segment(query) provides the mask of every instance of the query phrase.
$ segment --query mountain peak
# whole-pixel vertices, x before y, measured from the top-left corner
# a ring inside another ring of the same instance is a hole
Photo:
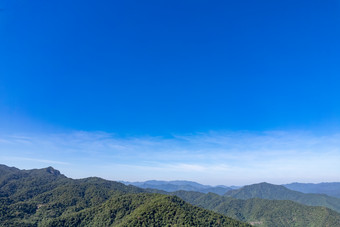
[[[50,166],[51,167],[48,167],[44,170],[47,170],[45,171],[55,176],[57,176],[61,175],[60,171],[55,169],[54,168]]]
[[[281,194],[282,195],[289,193],[298,193],[285,188],[284,186],[271,184],[266,182],[262,182],[257,184],[249,185],[243,187],[239,189],[229,191],[224,195],[231,197],[242,199],[258,198],[271,199],[272,199]]]

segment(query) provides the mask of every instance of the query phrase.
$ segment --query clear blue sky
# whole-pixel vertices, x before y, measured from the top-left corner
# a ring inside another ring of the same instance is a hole
[[[295,138],[301,142],[291,142],[283,153],[294,150],[295,158],[300,157],[302,150],[314,153],[316,161],[321,154],[325,159],[324,167],[339,154],[335,144],[332,148],[320,145],[337,137],[340,127],[340,0],[320,1],[311,0],[293,1],[87,1],[51,1],[5,0],[0,3],[0,130],[3,136],[0,145],[0,154],[7,164],[25,168],[43,165],[50,163],[73,177],[90,175],[78,165],[78,173],[72,171],[77,164],[87,166],[89,162],[80,158],[87,157],[90,161],[92,156],[81,153],[84,147],[77,142],[91,143],[93,152],[100,150],[103,156],[94,163],[99,166],[105,163],[111,171],[125,172],[125,175],[93,173],[107,178],[124,180],[185,178],[215,184],[244,183],[262,180],[244,176],[243,182],[221,177],[231,171],[223,165],[233,164],[227,159],[204,161],[213,154],[239,154],[242,158],[251,157],[249,150],[256,150],[252,154],[262,154],[264,160],[271,162],[287,160],[282,155],[272,159],[264,154],[274,154],[280,143]],[[216,166],[223,166],[202,179],[195,175],[181,175],[183,166],[196,168],[198,172]],[[316,178],[310,178],[312,174],[301,172],[299,179],[307,179],[311,181],[340,180],[325,172]],[[158,165],[177,169],[178,173],[167,172],[160,176],[145,171]],[[256,140],[251,148],[235,148],[234,143],[241,143]],[[175,147],[171,152],[162,146],[144,146],[151,141]],[[20,137],[36,144],[32,147],[15,142]],[[317,147],[300,147],[313,139],[319,141]],[[123,153],[112,148],[118,144],[131,149]],[[293,170],[291,175],[282,173],[283,181],[295,180]],[[219,142],[212,147],[209,141],[198,147],[208,137]],[[55,152],[47,151],[46,143],[56,144]],[[104,156],[113,154],[125,160],[114,161]],[[212,181],[205,180],[218,173],[222,176]],[[156,155],[173,154],[163,160]],[[133,161],[137,151],[143,156]],[[64,152],[71,147],[79,152]],[[242,167],[241,162],[234,162],[234,166]],[[304,167],[311,166],[315,162],[309,161]],[[271,171],[276,168],[274,164],[266,170]],[[263,176],[263,180],[271,180],[270,176]],[[340,174],[340,169],[334,169],[333,173]],[[235,174],[244,173],[233,168]],[[123,164],[130,168],[118,169]],[[251,160],[243,166],[252,166]],[[225,140],[231,141],[229,145],[224,144]],[[274,140],[276,145],[267,143]]]

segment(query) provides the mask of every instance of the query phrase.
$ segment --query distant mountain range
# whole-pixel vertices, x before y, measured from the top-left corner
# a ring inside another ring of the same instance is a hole
[[[236,186],[227,187],[222,185],[216,186],[203,185],[195,182],[189,181],[183,181],[179,180],[175,181],[165,181],[149,180],[151,181],[139,182],[130,182],[122,181],[120,182],[126,185],[131,185],[142,188],[147,189],[147,188],[151,189],[164,190],[162,191],[172,192],[181,190],[188,191],[193,191],[205,193],[210,193],[208,192],[214,193],[219,195],[223,195],[228,191],[233,189],[240,188]]]
[[[294,183],[282,185],[289,189],[305,193],[312,193],[325,194],[331,196],[340,198],[340,182],[333,182],[329,183],[320,183],[316,184],[310,183]]]
[[[280,185],[276,185],[265,183],[256,184],[245,186],[239,189],[233,190],[228,191],[225,196],[231,197],[239,199],[246,199],[257,198],[275,200],[289,200],[303,204],[313,206],[322,206],[327,207],[336,211],[340,213],[340,199],[323,194],[304,193],[291,190],[285,187]]]
[[[267,183],[262,183],[244,186],[234,189],[224,186],[217,186],[228,190],[213,194],[213,190],[216,187],[204,185],[189,181],[148,181],[144,182],[124,183],[131,184],[147,189],[151,192],[175,195],[190,203],[228,216],[238,220],[247,222],[257,226],[310,226],[312,222],[314,226],[340,226],[339,211],[340,213],[340,199],[323,194],[311,193],[304,193],[288,189],[285,185],[275,185]]]
[[[133,185],[142,188],[147,189],[145,188],[156,189],[171,192],[182,190],[187,191],[194,191],[198,192],[207,193],[211,192],[220,195],[224,195],[227,191],[238,189],[243,186],[228,186],[220,185],[216,186],[204,185],[191,181],[175,180],[177,181],[166,181],[150,180],[142,182],[137,182],[119,181],[127,185]],[[288,189],[304,193],[325,194],[329,196],[340,198],[340,182],[324,183],[299,183],[295,182],[297,183],[281,184]]]

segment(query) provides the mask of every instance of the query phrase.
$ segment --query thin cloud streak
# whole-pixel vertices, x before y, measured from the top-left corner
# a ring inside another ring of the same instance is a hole
[[[24,161],[35,162],[47,164],[51,164],[66,165],[70,165],[70,163],[59,161],[54,160],[38,159],[22,157],[1,157],[2,160],[13,161]]]
[[[273,183],[285,183],[293,181],[309,181],[313,182],[326,181],[339,181],[340,169],[336,163],[340,163],[340,134],[333,134],[318,136],[310,132],[296,131],[275,131],[254,133],[250,132],[218,132],[200,133],[189,135],[175,135],[171,138],[153,137],[119,137],[113,134],[102,132],[91,132],[78,131],[67,133],[56,134],[6,135],[0,135],[0,152],[3,157],[20,157],[18,158],[2,158],[5,162],[27,168],[37,168],[36,163],[53,165],[73,177],[83,177],[96,175],[106,178],[119,180],[166,179],[180,179],[184,177],[188,180],[195,179],[202,183],[219,184],[241,184],[254,183],[260,181],[269,181]]]

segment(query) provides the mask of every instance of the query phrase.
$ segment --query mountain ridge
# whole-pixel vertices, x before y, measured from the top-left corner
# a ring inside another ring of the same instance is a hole
[[[304,193],[296,191],[291,190],[281,185],[275,185],[264,182],[258,184],[248,185],[243,187],[239,189],[228,191],[224,196],[240,199],[246,199],[257,198],[273,200],[288,200],[311,206],[323,206],[334,210],[340,213],[340,199],[335,197],[327,196],[329,195],[320,194]]]
[[[132,185],[146,189],[154,189],[161,190],[169,192],[180,191],[178,190],[192,191],[196,191],[204,193],[207,193],[212,192],[221,195],[225,194],[227,191],[232,190],[232,189],[233,188],[222,185],[215,186],[205,185],[196,182],[190,181],[180,180],[168,181],[148,180],[150,181],[138,182],[134,182],[120,181],[123,183],[127,185]]]
[[[311,183],[304,183],[295,182],[291,183],[282,185],[289,189],[305,193],[311,193],[324,194],[335,197],[340,198],[340,182],[331,182]]]

